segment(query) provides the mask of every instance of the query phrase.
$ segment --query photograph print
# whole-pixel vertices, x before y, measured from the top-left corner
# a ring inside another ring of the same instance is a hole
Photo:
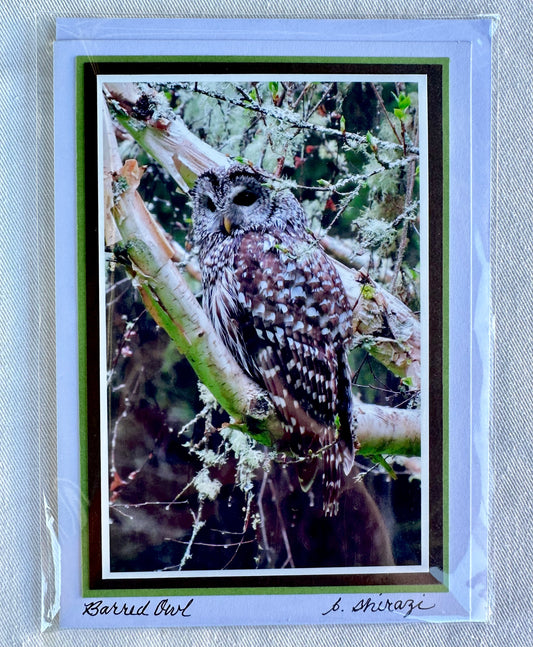
[[[154,68],[115,63],[83,68],[83,109],[87,390],[89,406],[87,429],[88,567],[91,587],[195,587],[330,584],[421,584],[444,568],[443,497],[442,328],[443,127],[441,78],[432,65],[258,66],[195,64]]]

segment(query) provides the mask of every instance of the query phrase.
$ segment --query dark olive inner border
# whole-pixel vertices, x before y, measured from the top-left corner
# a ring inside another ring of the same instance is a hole
[[[445,215],[443,125],[443,63],[381,63],[274,61],[236,61],[194,60],[166,62],[122,62],[80,62],[82,87],[78,87],[78,119],[83,119],[83,134],[78,139],[78,163],[85,167],[81,174],[80,226],[85,233],[85,241],[80,240],[80,268],[80,285],[85,292],[85,320],[79,323],[82,332],[80,366],[86,365],[86,376],[80,375],[82,399],[81,430],[83,473],[87,476],[88,536],[84,535],[83,578],[86,595],[106,595],[127,590],[130,595],[155,591],[203,594],[250,592],[302,592],[309,587],[319,587],[322,593],[332,586],[336,590],[359,590],[363,587],[398,587],[402,590],[436,586],[440,591],[446,578],[444,557],[447,544],[445,515],[444,476],[443,389],[443,280],[445,264],[443,235],[447,229],[443,225]],[[185,74],[217,74],[222,77],[232,74],[247,74],[252,78],[256,74],[282,75],[388,74],[395,75],[418,74],[427,77],[429,169],[429,414],[429,562],[432,573],[269,575],[253,572],[244,576],[158,578],[102,579],[100,444],[100,403],[98,246],[97,107],[97,75]],[[82,386],[86,377],[86,391]]]

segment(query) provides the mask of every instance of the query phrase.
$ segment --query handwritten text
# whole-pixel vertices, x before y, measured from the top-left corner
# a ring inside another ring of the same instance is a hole
[[[160,600],[156,605],[154,601],[150,600],[143,603],[136,603],[130,604],[97,600],[84,603],[84,609],[81,615],[96,616],[108,615],[121,616],[171,616],[190,617],[192,613],[187,613],[190,609],[193,602],[193,597],[185,605],[179,604],[173,604],[167,599]]]
[[[380,594],[374,598],[370,597],[360,599],[348,610],[352,613],[401,613],[404,618],[410,616],[416,610],[425,611],[433,609],[436,605],[427,603],[424,599],[424,593],[419,600],[411,598],[401,598],[394,600]],[[344,612],[344,607],[340,596],[329,609],[321,614],[325,616],[331,613]]]

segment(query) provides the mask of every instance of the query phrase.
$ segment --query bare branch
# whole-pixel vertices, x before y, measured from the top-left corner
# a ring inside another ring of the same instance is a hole
[[[197,83],[174,83],[173,88],[190,90],[217,100],[226,102],[238,107],[256,112],[264,116],[269,116],[281,122],[287,123],[298,129],[311,130],[333,138],[340,139],[355,147],[368,145],[366,137],[358,134],[326,127],[300,118],[296,113],[281,109],[275,106],[265,106],[256,101],[239,98],[231,97],[213,90],[200,87]],[[375,139],[377,146],[385,150],[403,150],[403,146],[394,144],[390,142]],[[412,146],[405,149],[409,152],[418,153],[418,148]]]
[[[360,289],[359,297],[353,306],[353,318],[354,340],[356,345],[365,347],[372,356],[397,376],[403,378],[404,385],[413,390],[419,390],[421,383],[421,337],[419,320],[403,302],[371,280],[366,271],[362,270],[357,273],[357,280]],[[390,331],[391,336],[383,336],[382,330]]]
[[[320,238],[320,244],[327,253],[347,267],[350,267],[358,270],[368,266],[369,260],[369,254],[366,250],[362,253],[360,253],[351,248],[346,242],[338,238],[327,235]]]
[[[397,132],[395,127],[390,118],[382,97],[380,92],[377,89],[375,84],[371,82],[371,86],[383,112],[397,140],[404,151],[405,151],[404,145]]]

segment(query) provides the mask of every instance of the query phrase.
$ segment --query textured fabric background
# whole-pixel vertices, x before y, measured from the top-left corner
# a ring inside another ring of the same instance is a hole
[[[493,112],[495,120],[492,232],[492,299],[495,343],[491,450],[492,497],[490,510],[492,615],[489,623],[395,626],[278,627],[187,629],[156,631],[53,631],[40,635],[40,502],[44,493],[53,500],[53,483],[39,479],[39,459],[44,473],[53,474],[55,421],[54,362],[54,252],[52,182],[51,51],[55,16],[138,15],[140,5],[129,0],[93,0],[91,12],[80,0],[3,0],[0,33],[0,362],[0,645],[50,646],[183,645],[193,646],[336,645],[404,645],[440,647],[480,645],[520,647],[533,644],[533,586],[531,581],[533,552],[532,494],[533,382],[531,367],[533,347],[532,161],[532,47],[533,9],[530,0],[504,1],[476,0],[396,0],[378,2],[329,0],[318,5],[310,0],[178,0],[153,3],[153,15],[180,17],[278,17],[327,18],[451,16],[499,14],[494,82],[498,100]]]

